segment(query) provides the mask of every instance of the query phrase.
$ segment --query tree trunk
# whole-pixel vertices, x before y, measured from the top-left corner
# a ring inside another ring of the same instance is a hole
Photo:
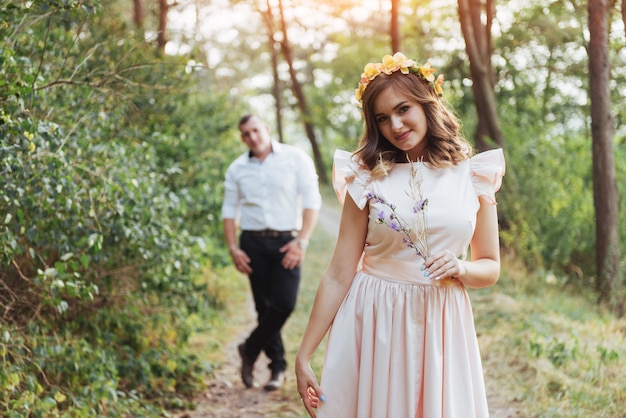
[[[276,124],[279,140],[282,144],[284,141],[283,125],[282,120],[282,107],[281,86],[280,88],[281,81],[279,76],[278,67],[278,54],[272,35],[271,44],[271,51],[272,69],[274,82],[273,87],[273,95],[275,99]]]
[[[393,53],[402,51],[402,38],[400,29],[399,18],[399,14],[400,0],[391,0],[391,20],[390,25],[391,45]]]
[[[505,146],[499,126],[497,111],[497,106],[494,89],[494,76],[491,61],[492,49],[491,27],[495,14],[495,5],[492,0],[487,0],[485,5],[486,13],[485,25],[481,22],[482,6],[481,0],[458,0],[460,22],[470,63],[470,69],[472,81],[472,87],[478,119],[477,127],[475,133],[476,145],[480,152],[488,148],[487,137],[500,148]]]
[[[301,85],[297,78],[295,70],[293,66],[293,58],[290,43],[288,37],[286,21],[284,15],[282,0],[278,0],[280,15],[281,29],[283,33],[283,40],[280,42],[283,54],[288,65],[292,88],[300,110],[307,136],[311,144],[313,155],[319,178],[320,183],[324,184],[328,184],[328,180],[324,166],[322,156],[319,149],[317,139],[316,139],[307,102]]]
[[[134,4],[133,13],[133,19],[135,26],[139,29],[143,29],[144,19],[144,17],[143,0],[133,0],[133,6]]]
[[[264,20],[268,33],[268,46],[270,50],[272,67],[273,83],[272,93],[275,101],[276,123],[276,127],[279,139],[279,142],[284,143],[284,136],[282,122],[282,102],[281,89],[280,87],[281,83],[278,70],[278,54],[276,45],[274,20],[271,7],[270,0],[267,0],[267,10],[265,11],[259,10]]]
[[[619,276],[620,245],[619,240],[618,193],[615,168],[613,139],[614,131],[614,123],[610,104],[609,27],[610,4],[608,0],[589,0],[588,5],[590,39],[589,46],[589,60],[592,142],[594,202],[596,215],[596,253],[597,285],[600,301],[606,302],[618,317],[623,316],[624,304],[624,284]]]
[[[165,47],[168,40],[167,37],[167,24],[169,8],[168,0],[159,0],[159,9],[157,37],[157,47],[159,52],[164,53],[165,51]]]

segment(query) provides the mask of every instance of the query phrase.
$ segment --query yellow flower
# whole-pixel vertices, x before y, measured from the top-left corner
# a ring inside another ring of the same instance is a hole
[[[369,81],[373,80],[376,76],[380,74],[382,69],[382,65],[379,63],[368,63],[365,67],[362,76],[362,78],[361,83],[365,82],[365,80]]]
[[[444,75],[440,73],[434,83],[434,87],[436,92],[438,95],[442,95],[443,94],[443,90],[442,86],[444,82]]]
[[[29,152],[31,153],[35,151],[36,147],[36,146],[33,142],[29,142],[28,149]]]
[[[362,99],[362,88],[360,87],[355,90],[355,98],[358,103],[360,103]]]
[[[34,134],[33,134],[28,131],[24,131],[24,135],[30,142],[34,138]]]
[[[413,73],[429,83],[437,95],[441,96],[443,92],[443,75],[439,75],[436,80],[434,75],[435,69],[431,67],[430,63],[420,66],[415,60],[409,59],[401,52],[397,52],[393,55],[385,55],[380,63],[368,63],[364,68],[358,87],[355,91],[355,98],[357,106],[361,106],[362,97],[369,83],[382,73],[389,75],[399,70],[403,74]]]
[[[400,70],[403,74],[407,74],[409,73],[409,69],[417,66],[417,62],[411,59],[409,59],[403,54],[399,52],[397,52],[393,57],[397,64]]]
[[[397,62],[393,56],[389,55],[385,55],[382,60],[382,71],[386,74],[391,74],[399,69],[398,63]]]
[[[423,66],[418,68],[418,70],[422,77],[426,80],[432,83],[433,82],[435,81],[435,78],[433,74],[434,73],[436,69],[431,67],[431,63],[427,63]]]

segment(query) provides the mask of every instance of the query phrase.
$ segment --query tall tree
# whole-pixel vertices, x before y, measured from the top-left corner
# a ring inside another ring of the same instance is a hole
[[[268,34],[268,47],[271,54],[271,58],[273,81],[272,93],[275,101],[276,125],[278,135],[280,143],[284,142],[284,138],[282,118],[282,109],[281,82],[278,69],[278,59],[277,42],[275,36],[276,32],[271,7],[270,0],[267,0],[266,5],[266,10],[259,10],[263,18]]]
[[[133,20],[136,27],[140,29],[143,29],[144,21],[144,15],[143,0],[133,0]]]
[[[592,144],[594,196],[594,202],[596,214],[596,251],[597,285],[601,301],[608,302],[612,309],[619,317],[623,316],[624,304],[624,285],[619,276],[620,243],[619,238],[618,194],[615,168],[613,139],[614,131],[614,122],[611,110],[610,92],[609,29],[610,0],[588,0],[589,30],[590,37],[588,49],[589,59],[589,83],[591,107]]]
[[[278,0],[281,30],[283,35],[280,43],[282,51],[288,66],[292,89],[296,98],[307,136],[311,144],[314,159],[318,173],[319,179],[322,184],[328,184],[328,179],[326,174],[325,167],[315,134],[310,111],[302,86],[298,79],[293,63],[293,56],[290,42],[288,36],[288,30],[282,0]]]
[[[159,8],[158,24],[157,35],[157,47],[160,52],[163,53],[168,40],[167,32],[167,28],[168,14],[170,6],[167,0],[158,0]]]
[[[391,42],[392,52],[398,52],[402,50],[402,38],[400,30],[399,18],[399,14],[400,0],[391,0],[391,19],[390,26]]]
[[[495,14],[495,0],[485,0],[484,5],[482,0],[458,0],[460,23],[466,46],[466,51],[469,57],[472,86],[478,121],[474,137],[476,146],[480,151],[490,148],[488,138],[499,147],[503,147],[504,143],[499,126],[494,86],[494,77],[491,59],[493,48],[491,32],[492,24]]]

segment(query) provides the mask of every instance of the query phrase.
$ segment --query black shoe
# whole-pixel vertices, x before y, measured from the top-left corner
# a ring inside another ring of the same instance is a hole
[[[283,385],[285,381],[285,372],[283,371],[272,371],[270,380],[268,382],[264,388],[267,391],[273,391],[278,389],[283,386]]]
[[[253,387],[253,373],[252,375],[254,365],[254,361],[246,354],[245,349],[245,343],[243,343],[238,346],[238,351],[240,355],[242,360],[241,373],[242,380],[247,389]]]

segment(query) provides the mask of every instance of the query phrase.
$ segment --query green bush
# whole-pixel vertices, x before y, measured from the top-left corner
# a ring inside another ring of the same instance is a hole
[[[235,124],[224,98],[197,88],[202,77],[189,69],[186,57],[160,57],[139,33],[130,33],[110,9],[105,15],[85,2],[0,2],[2,44],[0,48],[0,198],[0,361],[0,410],[4,416],[159,416],[163,408],[182,407],[200,386],[205,369],[200,359],[184,350],[193,325],[187,318],[209,316],[214,306],[199,266],[212,263],[217,275],[225,260],[216,215],[219,210],[223,164],[239,151],[223,140]]]
[[[575,135],[551,135],[534,132],[532,127],[524,138],[511,137],[506,150],[507,168],[502,191],[498,197],[502,240],[504,245],[533,271],[551,271],[578,286],[589,286],[595,273],[595,219],[593,203],[593,184],[591,174],[591,148],[587,138]]]

